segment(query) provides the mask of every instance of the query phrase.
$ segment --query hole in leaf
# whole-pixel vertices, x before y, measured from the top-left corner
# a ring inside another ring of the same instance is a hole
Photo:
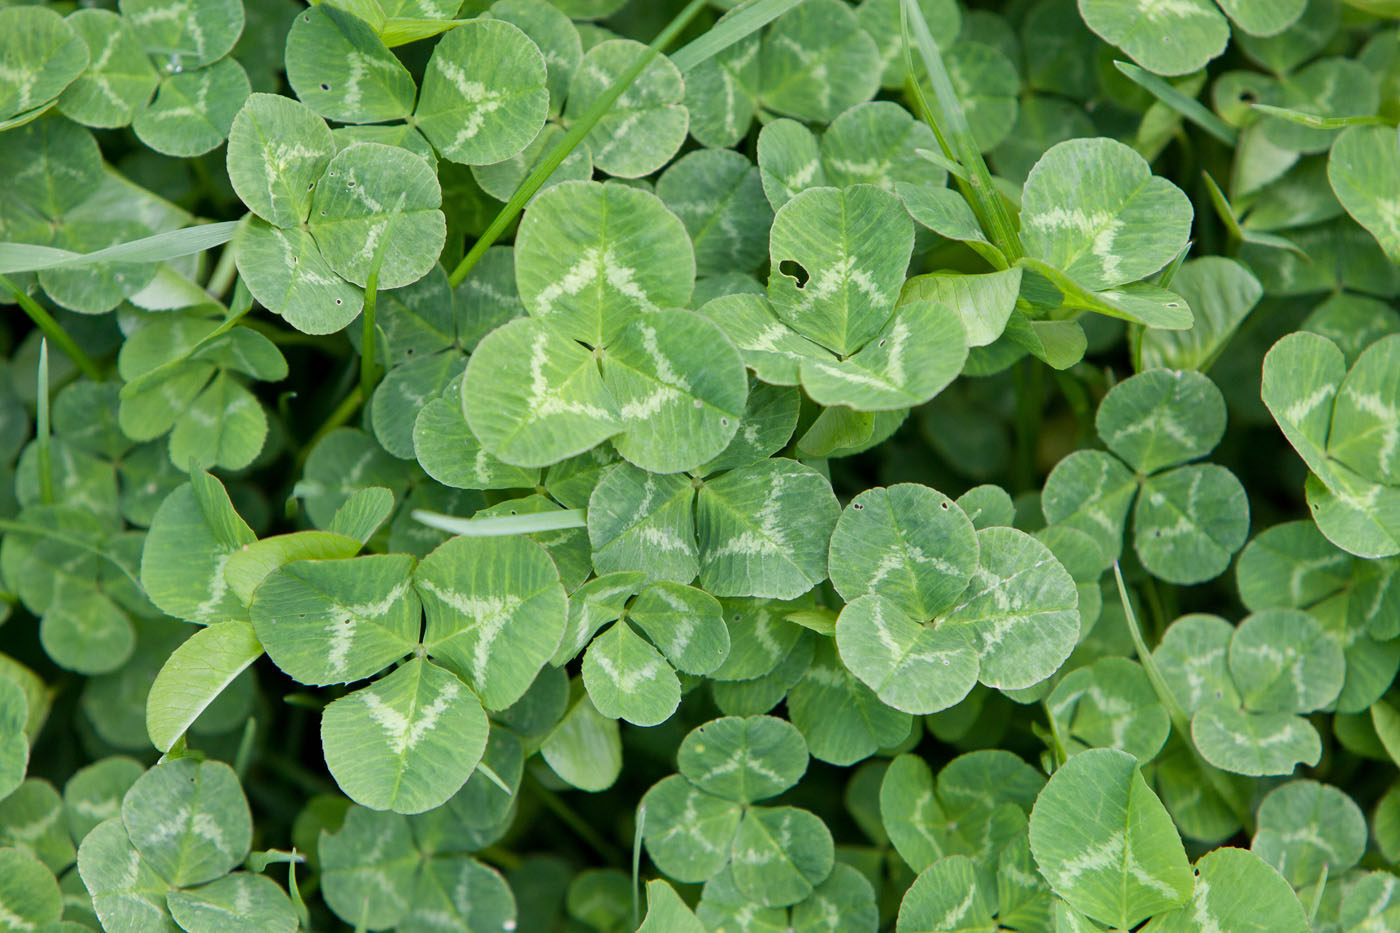
[[[338,306],[343,304],[343,303],[342,299],[338,298],[335,299],[335,304]]]
[[[783,275],[787,276],[795,280],[798,289],[803,289],[811,277],[802,265],[794,260],[784,260],[779,263],[779,272]]]
[[[727,427],[729,424],[729,419],[726,417],[720,417],[720,423],[722,427]]]
[[[325,92],[330,91],[330,85],[324,82],[320,84],[320,89]]]
[[[882,348],[887,344],[887,339],[881,338],[878,342],[877,346]]]
[[[860,503],[853,503],[852,508],[857,511],[863,510],[864,506]]]
[[[945,511],[949,510],[949,506],[947,502],[941,502],[940,505],[941,509]]]
[[[1254,90],[1246,89],[1239,94],[1239,100],[1244,103],[1251,104],[1258,102],[1258,95]]]

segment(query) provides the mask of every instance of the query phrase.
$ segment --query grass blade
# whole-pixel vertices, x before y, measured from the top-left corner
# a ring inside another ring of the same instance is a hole
[[[1199,102],[1181,92],[1159,77],[1132,63],[1114,59],[1113,63],[1118,71],[1186,119],[1229,147],[1235,146],[1238,132]]]
[[[800,4],[803,0],[750,0],[745,4],[741,4],[721,17],[710,30],[680,49],[670,57],[682,74],[711,57],[750,35]]]
[[[1337,116],[1323,116],[1292,109],[1257,103],[1250,106],[1253,110],[1274,118],[1309,128],[1327,130],[1339,129],[1357,125],[1386,125],[1385,119],[1377,115]]]
[[[161,233],[87,253],[76,253],[65,250],[19,243],[0,243],[0,274],[36,271],[52,268],[71,268],[109,262],[148,263],[165,261],[204,251],[228,243],[239,224],[238,220],[184,228]]]
[[[543,161],[530,173],[458,264],[448,279],[453,289],[462,282],[486,252],[506,230],[533,196],[658,54],[666,48],[705,5],[705,0],[691,0],[662,31],[650,45],[648,53],[640,56],[565,134],[563,138],[551,149]]]
[[[41,502],[46,505],[54,502],[54,494],[50,444],[49,373],[47,340],[41,340],[37,378],[36,438],[38,462],[38,474]]]
[[[95,382],[101,382],[101,372],[95,364],[49,313],[32,298],[17,287],[4,275],[0,273],[0,287],[7,289],[25,312],[48,339],[53,341],[78,367],[86,377]]]
[[[465,519],[425,510],[413,510],[411,517],[421,523],[453,534],[467,536],[493,536],[532,533],[586,527],[586,512],[580,508],[550,512],[476,519]]]
[[[366,400],[370,399],[378,375],[375,360],[375,349],[377,338],[375,315],[378,288],[377,282],[390,232],[395,219],[402,209],[407,194],[401,193],[394,209],[390,212],[373,258],[363,294],[360,387],[361,397]]]
[[[992,179],[990,172],[972,135],[964,112],[935,42],[921,11],[914,0],[902,0],[905,47],[908,56],[910,30],[930,79],[942,118],[941,128],[935,118],[929,121],[949,157],[962,165],[969,175],[967,182],[957,181],[989,237],[1011,264],[1024,255],[1024,251],[1005,204]],[[911,69],[911,84],[918,88]]]

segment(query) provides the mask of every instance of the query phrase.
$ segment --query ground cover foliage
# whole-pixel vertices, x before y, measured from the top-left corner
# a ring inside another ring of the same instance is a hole
[[[1400,930],[1400,360],[1400,7],[1389,0],[692,0],[119,0],[0,8],[0,930],[792,933]]]

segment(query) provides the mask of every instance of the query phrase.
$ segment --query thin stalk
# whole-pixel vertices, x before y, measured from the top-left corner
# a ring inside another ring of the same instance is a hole
[[[644,832],[646,813],[646,805],[644,800],[638,807],[634,832],[632,855],[632,889],[633,911],[633,927],[639,927],[641,920],[640,858]]]
[[[36,439],[38,462],[38,477],[40,489],[40,499],[43,504],[52,504],[54,500],[54,491],[51,454],[49,382],[49,369],[47,339],[41,339],[37,379]]]
[[[136,377],[121,388],[120,397],[127,398],[141,391],[159,379],[170,370],[189,359],[200,350],[228,332],[251,310],[251,304],[232,311],[226,319],[215,329],[175,357]]]
[[[32,535],[57,541],[92,554],[112,564],[138,588],[142,585],[137,576],[132,573],[128,567],[115,557],[99,548],[79,539],[55,531],[50,528],[18,521],[0,519],[0,531]]]
[[[1168,685],[1143,637],[1117,561],[1113,565],[1114,574],[1130,635],[1136,649],[1139,662],[1144,669],[1159,701],[1167,711],[1173,727],[1192,756],[1198,768],[1245,829],[1252,835],[1253,816],[1246,802],[1239,800],[1223,774],[1203,758],[1195,746],[1190,727],[1190,719]]]
[[[6,276],[0,274],[0,286],[8,290],[25,312],[46,337],[50,340],[75,363],[85,376],[94,382],[100,382],[102,378],[100,370],[95,364],[47,311],[19,288]]]
[[[910,29],[927,72],[945,125],[941,133],[936,126],[935,131],[947,155],[960,163],[970,173],[966,187],[970,190],[969,202],[990,239],[1002,252],[1009,263],[1014,263],[1025,253],[1006,206],[973,137],[963,109],[923,15],[914,0],[902,0],[901,28],[906,50],[910,45]]]
[[[309,442],[299,451],[297,458],[297,469],[300,470],[311,450],[328,434],[347,423],[356,410],[360,407],[363,397],[361,388],[357,385],[343,400],[313,435]]]
[[[519,870],[524,864],[524,859],[518,855],[497,845],[493,845],[481,850],[476,853],[476,857],[508,871]]]
[[[360,374],[360,393],[363,400],[370,400],[378,375],[375,356],[376,339],[375,316],[378,288],[377,284],[385,251],[394,222],[406,199],[406,194],[401,194],[394,209],[390,213],[380,236],[363,291],[361,361]]]
[[[454,288],[462,282],[486,252],[506,230],[533,196],[654,59],[664,51],[707,4],[707,0],[691,0],[662,31],[648,48],[580,118],[528,176],[454,269],[449,279],[450,285]]]
[[[624,856],[620,849],[606,839],[554,792],[545,787],[532,776],[527,776],[526,780],[531,788],[549,810],[553,813],[572,831],[610,864],[618,864],[623,862]]]
[[[1017,447],[1014,466],[1016,487],[1021,491],[1035,489],[1035,452],[1043,406],[1042,388],[1043,370],[1036,359],[1026,359],[1019,364],[1014,372],[1014,382],[1016,393],[1015,431]]]

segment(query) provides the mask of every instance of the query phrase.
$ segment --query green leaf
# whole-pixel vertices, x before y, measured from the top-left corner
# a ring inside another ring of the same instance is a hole
[[[78,853],[78,869],[85,887],[90,894],[92,907],[104,926],[116,929],[137,929],[174,933],[178,929],[165,910],[166,896],[170,886],[143,858],[133,846],[119,816],[100,823],[84,837]]]
[[[799,193],[810,187],[827,185],[827,181],[821,160],[817,137],[804,125],[791,119],[776,119],[765,125],[759,135],[757,151],[757,160],[765,196],[775,211],[779,209]]]
[[[165,663],[152,685],[147,704],[147,729],[153,744],[162,751],[168,751],[198,717],[238,675],[262,655],[263,647],[246,622],[230,621],[205,628],[180,645]]]
[[[8,119],[53,100],[83,73],[90,60],[85,42],[60,15],[45,7],[8,7],[0,13],[0,56],[7,64],[6,74],[0,81],[0,119]]]
[[[423,641],[427,651],[459,673],[477,691],[487,709],[503,709],[520,698],[559,645],[567,619],[567,603],[554,562],[539,544],[517,537],[472,538],[451,538],[418,564],[413,583],[423,603],[427,621]]]
[[[792,460],[773,459],[745,468],[733,470],[707,482],[700,488],[695,506],[700,558],[700,581],[705,590],[716,596],[764,596],[785,599],[797,597],[826,578],[826,552],[840,509],[827,479]]]
[[[232,50],[244,26],[244,6],[235,0],[121,0],[118,7],[124,18],[131,24],[143,46],[151,52],[169,56],[167,70],[176,73],[200,67],[220,59]]]
[[[789,717],[802,733],[814,758],[840,766],[847,766],[873,755],[878,749],[895,746],[909,737],[913,718],[885,704],[867,687],[846,670],[839,659],[832,643],[822,638],[818,644],[811,663],[802,680],[789,691],[787,703]]]
[[[844,606],[836,625],[836,643],[843,663],[887,704],[896,709],[916,715],[937,712],[962,700],[977,682],[979,669],[978,653],[968,628],[959,626],[933,627],[908,616],[896,604],[879,595],[866,595]]]
[[[484,164],[502,161],[522,151],[543,127],[548,111],[549,93],[546,87],[546,61],[538,46],[517,27],[504,21],[480,20],[451,29],[436,45],[427,68],[414,117],[415,124],[446,159],[467,164]]]
[[[224,142],[236,116],[250,94],[251,88],[246,72],[234,58],[224,58],[205,68],[171,75],[161,82],[153,102],[132,121],[132,128],[140,140],[153,150],[169,156],[192,157],[209,152]]]
[[[1397,152],[1395,133],[1385,126],[1359,126],[1350,128],[1338,136],[1330,151],[1327,172],[1331,187],[1350,215],[1375,236],[1384,251],[1393,260],[1400,256],[1400,222],[1385,206],[1400,197],[1400,156]]]
[[[991,527],[977,531],[981,557],[967,589],[958,597],[955,605],[940,615],[939,628],[965,628],[980,658],[979,680],[986,685],[1004,689],[1020,689],[1038,683],[1053,674],[1068,656],[1079,636],[1078,594],[1071,576],[1045,546],[1026,533],[1005,527]]]
[[[1225,847],[1207,853],[1195,863],[1196,880],[1191,902],[1178,910],[1159,915],[1148,927],[1154,933],[1186,933],[1215,925],[1222,930],[1238,930],[1242,933],[1265,933],[1272,930],[1281,933],[1304,933],[1311,928],[1302,904],[1288,883],[1262,859],[1249,851]]]
[[[915,119],[908,111],[893,102],[875,101],[852,107],[833,120],[821,139],[821,155],[827,179],[836,187],[858,184],[872,184],[894,193],[898,184],[931,180],[928,163],[917,155],[916,150],[936,148],[936,140],[928,125]]]
[[[914,755],[899,755],[891,764],[882,781],[879,796],[882,823],[901,858],[915,871],[922,871],[939,859],[954,854],[971,857],[985,883],[990,883],[1001,852],[1014,838],[1025,835],[1027,813],[1045,782],[1042,776],[1012,753],[998,749],[972,752],[956,758],[941,771],[936,787],[929,765]]]
[[[356,285],[365,286],[382,237],[388,238],[379,261],[378,286],[385,290],[400,287],[421,279],[435,264],[446,236],[440,189],[431,167],[404,149],[364,142],[340,151],[330,162],[313,194],[308,226],[328,264],[340,275]]]
[[[202,624],[243,616],[242,606],[224,578],[224,567],[235,551],[254,540],[254,535],[234,510],[222,488],[212,481],[214,487],[207,496],[200,496],[192,486],[180,486],[165,499],[152,522],[142,555],[141,585],[153,603],[169,614]]]
[[[763,196],[759,170],[739,153],[722,149],[705,149],[689,153],[672,163],[656,181],[656,194],[684,224],[694,244],[697,274],[702,276],[725,273],[735,269],[754,269],[765,260],[767,234],[773,218],[772,211]]]
[[[336,151],[330,131],[319,117],[307,107],[282,95],[252,94],[235,117],[229,133],[229,145],[226,159],[230,182],[239,196],[254,214],[276,227],[293,228],[306,221],[311,208],[314,189]]]
[[[635,633],[626,621],[618,621],[589,645],[582,664],[582,676],[590,698],[599,713],[611,719],[619,718],[643,727],[658,725],[671,717],[680,703],[681,687],[674,671],[654,647]]]
[[[463,413],[460,389],[450,385],[443,397],[431,400],[421,408],[413,424],[414,454],[425,472],[443,485],[465,489],[529,488],[539,480],[537,471],[508,465],[486,452],[467,424]]]
[[[252,827],[249,808],[233,769],[220,762],[180,758],[160,764],[145,773],[129,788],[121,804],[122,820],[141,859],[173,885],[188,886],[221,877],[243,860],[249,851]]]
[[[301,229],[281,229],[254,219],[242,228],[236,243],[236,261],[240,276],[258,302],[282,317],[297,330],[311,334],[328,334],[341,330],[361,312],[363,292],[337,275],[322,255],[310,233]]]
[[[732,869],[735,886],[762,906],[786,906],[804,900],[830,873],[834,863],[834,848],[830,833],[821,819],[808,811],[792,807],[754,807],[747,808],[734,836],[732,858]]]
[[[651,174],[666,164],[685,141],[690,115],[682,102],[686,93],[680,71],[665,55],[651,58],[639,76],[595,124],[584,140],[591,150],[595,166],[607,174],[624,178],[636,178]],[[620,76],[650,51],[638,41],[611,38],[587,50],[569,85],[565,115],[567,122],[577,121],[613,86]]]
[[[634,312],[652,312],[665,307],[685,307],[689,302],[695,272],[693,249],[683,224],[659,199],[640,189],[587,182],[557,184],[534,199],[522,220],[516,244],[516,277],[522,301],[531,315],[548,321],[559,333],[594,346],[609,344]]]
[[[1036,862],[1053,889],[1074,908],[1103,923],[1121,928],[1131,928],[1148,916],[1186,904],[1194,885],[1185,854],[1168,813],[1143,779],[1137,761],[1127,753],[1111,749],[1093,749],[1071,758],[1056,771],[1038,798],[1029,823],[1031,846]]]
[[[729,717],[709,721],[691,731],[681,744],[678,754],[678,771],[700,789],[725,799],[747,804],[779,794],[796,784],[807,769],[808,755],[805,741],[796,728],[786,721],[769,716]]]
[[[484,338],[469,360],[462,384],[462,402],[468,426],[486,451],[507,464],[524,467],[545,466],[583,452],[617,433],[622,426],[618,410],[602,379],[594,355],[551,325],[536,319],[519,319],[499,328]]]
[[[919,873],[901,901],[896,928],[897,933],[944,933],[948,931],[999,930],[992,916],[994,901],[989,902],[990,892],[983,892],[979,887],[972,862],[966,856],[954,855],[935,862]]]
[[[1208,370],[1225,348],[1246,317],[1262,296],[1262,286],[1252,273],[1239,263],[1223,257],[1210,256],[1188,261],[1180,266],[1172,280],[1172,289],[1185,299],[1193,312],[1194,324],[1190,329],[1172,331],[1154,328],[1143,331],[1138,353],[1142,370],[1157,367]]]
[[[859,185],[844,189],[818,188],[802,192],[777,210],[770,237],[770,257],[774,274],[770,276],[768,297],[780,318],[799,332],[842,356],[854,353],[879,334],[885,326],[894,307],[913,245],[913,225],[896,197],[873,186]]]
[[[760,92],[762,104],[771,111],[813,122],[828,122],[848,108],[872,98],[878,90],[882,66],[875,42],[861,27],[852,9],[836,0],[808,0],[775,21],[764,36],[760,62]]]
[[[1266,609],[1251,615],[1239,624],[1230,644],[1229,667],[1244,706],[1254,712],[1307,713],[1331,704],[1341,690],[1346,668],[1340,645],[1310,614],[1293,609]]]
[[[580,690],[579,696],[541,746],[541,755],[553,771],[565,782],[577,788],[592,792],[605,790],[617,780],[622,768],[622,750],[617,721],[601,716],[584,691]]]
[[[329,526],[329,532],[356,539],[363,543],[368,542],[392,513],[395,504],[393,492],[383,487],[366,487],[352,494],[336,511]]]
[[[1324,869],[1339,876],[1355,866],[1365,851],[1367,843],[1366,821],[1360,809],[1348,795],[1335,787],[1308,780],[1298,780],[1276,787],[1259,803],[1258,824],[1251,847],[1253,852],[1277,870],[1292,886],[1301,887],[1317,879]]]
[[[64,20],[88,47],[90,65],[60,94],[57,106],[62,113],[75,121],[88,126],[109,128],[127,125],[146,104],[156,88],[158,77],[135,31],[128,20],[109,10],[94,8],[77,9]]]
[[[620,454],[637,466],[660,474],[694,469],[722,452],[737,433],[748,391],[743,361],[721,329],[696,313],[679,310],[662,310],[633,318],[615,334],[602,361],[602,378],[616,405],[623,431],[612,441]]]
[[[62,895],[53,874],[38,860],[20,849],[6,847],[0,849],[0,907],[8,924],[17,929],[35,929],[50,923],[57,923],[63,908]]]
[[[704,928],[685,903],[667,882],[660,880],[647,881],[646,891],[647,903],[647,914],[637,933],[703,933]]]
[[[1321,741],[1316,731],[1307,720],[1289,713],[1261,713],[1247,712],[1228,702],[1214,702],[1204,706],[1192,717],[1191,734],[1193,743],[1207,762],[1221,769],[1249,776],[1284,775],[1291,774],[1298,763],[1315,765],[1321,757]]]
[[[404,813],[419,813],[439,806],[459,790],[470,776],[487,744],[488,720],[476,696],[456,676],[434,664],[415,657],[382,679],[330,703],[323,714],[321,734],[327,766],[343,791],[362,805]]]
[[[903,484],[868,490],[857,496],[844,510],[831,537],[829,562],[833,586],[847,601],[871,593],[879,594],[915,620],[929,620],[951,605],[966,588],[977,568],[979,548],[976,532],[961,508],[937,491],[915,484]]]
[[[1389,335],[1378,340],[1359,355],[1338,389],[1327,444],[1327,454],[1368,480],[1387,485],[1400,484],[1400,464],[1392,464],[1400,442],[1400,380],[1396,376],[1396,367],[1400,362],[1400,335]]]
[[[371,555],[341,560],[295,560],[275,570],[256,588],[249,611],[253,626],[273,662],[294,679],[307,684],[347,683],[368,677],[411,652],[418,642],[421,625],[421,610],[418,597],[409,586],[413,560],[405,555]]]
[[[611,468],[594,489],[588,503],[588,528],[594,566],[600,574],[622,571],[639,571],[651,578],[687,583],[697,575],[699,566],[692,508],[694,488],[690,480],[682,476],[653,474],[624,463]]]
[[[1061,733],[1092,748],[1116,748],[1127,752],[1144,765],[1152,761],[1167,740],[1171,725],[1167,709],[1158,701],[1148,676],[1138,664],[1125,658],[1108,657],[1072,672],[1062,679],[1046,701],[1049,714],[1057,719]]]
[[[325,828],[320,830],[317,849],[321,865],[325,903],[338,915],[376,929],[396,926],[409,911],[414,877],[422,862],[422,855],[415,849],[408,821],[398,813],[376,812],[352,804],[345,812],[343,823],[334,833]]]
[[[1012,268],[998,272],[976,275],[935,273],[913,277],[906,281],[900,299],[901,306],[912,301],[926,300],[944,305],[956,312],[963,325],[968,347],[986,346],[1001,336],[1014,308],[1023,273],[1022,268]]]
[[[714,299],[703,306],[699,311],[718,325],[740,351],[746,365],[764,382],[776,385],[797,385],[800,381],[800,365],[807,360],[835,363],[835,357],[822,347],[780,322],[765,297],[754,294],[733,294]]]
[[[317,5],[297,15],[286,38],[287,80],[299,99],[322,117],[344,123],[376,123],[407,117],[412,110],[416,89],[407,69],[391,53],[367,23],[331,5]]]
[[[647,585],[627,608],[627,618],[638,626],[676,669],[697,676],[710,674],[724,662],[730,650],[730,636],[721,614],[722,610],[718,600],[701,590],[669,581],[657,581]]]
[[[41,779],[31,778],[21,784],[0,803],[0,843],[26,853],[39,860],[52,871],[60,872],[74,863],[75,850],[64,815],[64,803],[52,785]]]
[[[644,840],[647,852],[654,864],[670,878],[683,883],[698,883],[712,878],[729,864],[731,846],[743,812],[743,806],[702,791],[680,775],[671,775],[651,787],[641,800],[646,813]]]
[[[275,933],[294,933],[298,928],[297,916],[286,893],[271,878],[246,872],[238,872],[190,890],[171,891],[167,898],[168,909],[183,929],[218,931],[271,931]]]
[[[1137,501],[1134,518],[1134,547],[1139,558],[1151,573],[1166,581],[1179,584],[1199,583],[1216,577],[1227,569],[1232,556],[1246,541],[1249,525],[1249,508],[1245,490],[1233,473],[1217,464],[1197,464],[1178,468],[1148,478]]]
[[[1162,268],[1185,247],[1193,214],[1189,199],[1173,183],[1152,174],[1148,163],[1128,146],[1106,138],[1071,140],[1050,148],[1031,171],[1022,194],[1021,236],[1028,254],[1060,270],[1087,289],[1098,291],[1130,283]]]
[[[1153,652],[1153,658],[1174,698],[1188,714],[1193,714],[1211,702],[1222,701],[1227,704],[1239,705],[1240,698],[1228,666],[1227,655],[1236,629],[1221,617],[1202,613],[1184,615],[1172,623]]]
[[[1229,22],[1210,0],[1183,0],[1179,3],[1163,6],[1151,0],[1079,0],[1079,9],[1086,25],[1105,41],[1122,49],[1149,71],[1168,76],[1185,75],[1199,70],[1225,50],[1230,37]]]
[[[1096,418],[1096,428],[1108,447],[1140,473],[1148,474],[1205,456],[1218,444],[1225,431],[1225,403],[1219,391],[1207,377],[1189,370],[1151,370],[1132,377],[1114,386],[1100,404]]]
[[[903,304],[888,321],[883,330],[857,353],[841,361],[803,360],[800,365],[802,383],[809,396],[823,405],[846,405],[859,411],[897,410],[923,404],[945,388],[961,371],[967,355],[963,324],[948,306],[922,300]]]

